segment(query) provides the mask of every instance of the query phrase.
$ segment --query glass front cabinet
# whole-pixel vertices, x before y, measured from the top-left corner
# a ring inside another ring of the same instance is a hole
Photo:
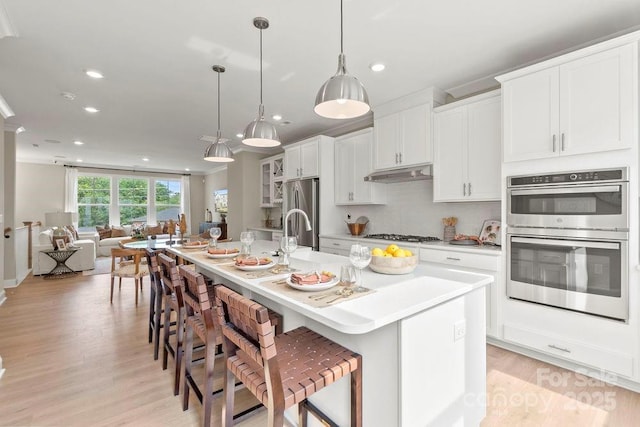
[[[260,194],[260,207],[273,207],[283,202],[284,163],[284,157],[282,154],[263,159],[260,164],[261,187]]]

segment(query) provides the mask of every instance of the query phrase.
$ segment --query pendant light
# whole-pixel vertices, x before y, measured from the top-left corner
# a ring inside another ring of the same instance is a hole
[[[218,116],[216,140],[209,145],[205,151],[204,160],[214,162],[234,162],[233,154],[226,144],[227,139],[221,137],[220,120],[220,74],[225,72],[225,67],[219,65],[215,65],[211,68],[217,73],[218,95]]]
[[[262,79],[262,30],[269,28],[269,22],[266,18],[260,17],[256,17],[253,21],[254,26],[260,30],[260,104],[257,118],[248,125],[244,130],[242,142],[247,145],[257,147],[274,147],[280,145],[280,140],[275,126],[264,118],[263,94]]]
[[[343,2],[340,0],[340,53],[338,59],[338,68],[336,74],[324,83],[318,92],[315,103],[314,111],[319,115],[323,117],[335,119],[348,119],[358,117],[363,115],[370,111],[368,96],[364,87],[356,77],[348,74],[346,67],[346,62],[343,50]]]

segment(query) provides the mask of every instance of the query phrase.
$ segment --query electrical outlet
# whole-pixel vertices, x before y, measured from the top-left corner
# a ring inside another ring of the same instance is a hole
[[[466,332],[466,320],[460,320],[454,324],[454,341],[457,341],[461,339],[465,336]]]

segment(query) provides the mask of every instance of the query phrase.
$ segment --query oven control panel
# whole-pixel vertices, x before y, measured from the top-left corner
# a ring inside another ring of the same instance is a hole
[[[589,183],[613,181],[627,181],[627,168],[620,168],[618,169],[594,170],[556,173],[552,174],[532,175],[509,177],[508,187],[515,187],[537,185],[557,185],[577,183]]]

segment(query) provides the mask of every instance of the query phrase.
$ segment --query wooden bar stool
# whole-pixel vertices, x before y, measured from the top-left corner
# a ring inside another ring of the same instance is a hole
[[[157,258],[157,253],[154,249],[146,248],[145,253],[150,274],[150,294],[149,317],[148,339],[149,343],[153,343],[154,347],[154,360],[158,359],[159,352],[160,332],[163,326],[161,321],[162,311],[162,293],[163,295],[160,273]]]
[[[163,337],[163,355],[162,366],[163,370],[167,370],[168,359],[168,355],[171,354],[175,362],[174,385],[174,396],[179,394],[181,368],[182,366],[184,330],[185,311],[183,297],[183,283],[179,275],[175,260],[161,253],[157,255],[162,292],[162,299],[164,308]],[[170,340],[171,335],[176,335],[176,344],[172,346]],[[174,312],[176,316],[175,322],[171,322],[171,313]]]
[[[224,401],[222,415],[224,427],[233,425],[233,412],[236,378],[241,381],[268,410],[268,426],[277,427],[284,425],[284,410],[298,404],[298,426],[306,426],[308,411],[331,426],[337,425],[307,400],[311,395],[350,373],[351,381],[351,426],[362,427],[362,357],[305,327],[300,327],[275,337],[266,308],[223,286],[217,286],[215,290],[216,300],[217,321],[222,331],[225,362]]]

